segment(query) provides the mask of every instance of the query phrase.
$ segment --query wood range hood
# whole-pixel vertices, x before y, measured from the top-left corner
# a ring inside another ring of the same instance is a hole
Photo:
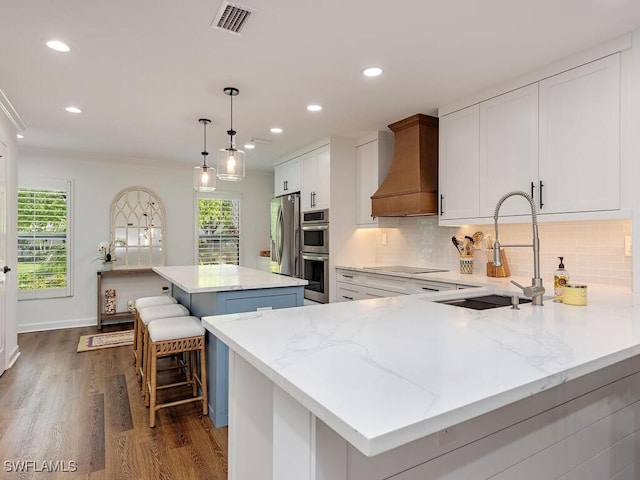
[[[371,198],[372,202],[372,217],[392,217],[416,215],[438,215],[438,118],[421,114],[417,114],[388,126],[394,134],[394,149],[392,161],[385,179]]]

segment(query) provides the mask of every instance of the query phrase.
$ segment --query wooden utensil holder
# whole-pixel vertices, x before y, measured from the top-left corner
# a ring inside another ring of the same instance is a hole
[[[502,266],[498,267],[494,267],[493,262],[487,262],[486,267],[488,277],[497,277],[501,278],[510,276],[510,271],[505,251],[501,247],[500,254]]]

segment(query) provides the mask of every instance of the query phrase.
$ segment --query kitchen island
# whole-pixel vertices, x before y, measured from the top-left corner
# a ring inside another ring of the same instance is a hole
[[[470,290],[438,292],[284,310],[203,318],[203,324],[230,347],[229,479],[317,480],[520,479],[638,479],[636,460],[640,455],[640,297],[612,288],[590,286],[588,307],[577,307],[545,301],[545,305],[477,311],[435,302],[470,295]],[[494,287],[474,290],[476,294],[496,292]],[[510,290],[508,279],[503,279],[503,289]]]
[[[308,281],[304,280],[233,265],[213,265],[199,266],[157,266],[152,269],[171,283],[171,293],[178,301],[189,309],[192,315],[199,317],[222,314],[294,307],[303,305],[303,290]],[[209,406],[210,415],[216,427],[226,426],[228,421],[228,348],[208,331],[207,336],[207,358]]]

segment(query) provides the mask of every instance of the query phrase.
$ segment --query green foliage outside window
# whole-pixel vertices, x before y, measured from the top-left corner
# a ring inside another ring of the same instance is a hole
[[[198,261],[199,265],[216,264],[239,264],[239,201],[230,200],[201,198],[198,203],[198,225],[199,229],[198,248]]]
[[[67,204],[66,191],[34,189],[19,189],[18,194],[18,290],[34,290],[60,288],[67,288]]]

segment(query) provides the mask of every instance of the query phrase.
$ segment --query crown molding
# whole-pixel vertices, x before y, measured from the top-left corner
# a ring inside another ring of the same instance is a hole
[[[22,132],[26,129],[26,125],[1,88],[0,90],[0,109],[16,128],[18,133]]]

